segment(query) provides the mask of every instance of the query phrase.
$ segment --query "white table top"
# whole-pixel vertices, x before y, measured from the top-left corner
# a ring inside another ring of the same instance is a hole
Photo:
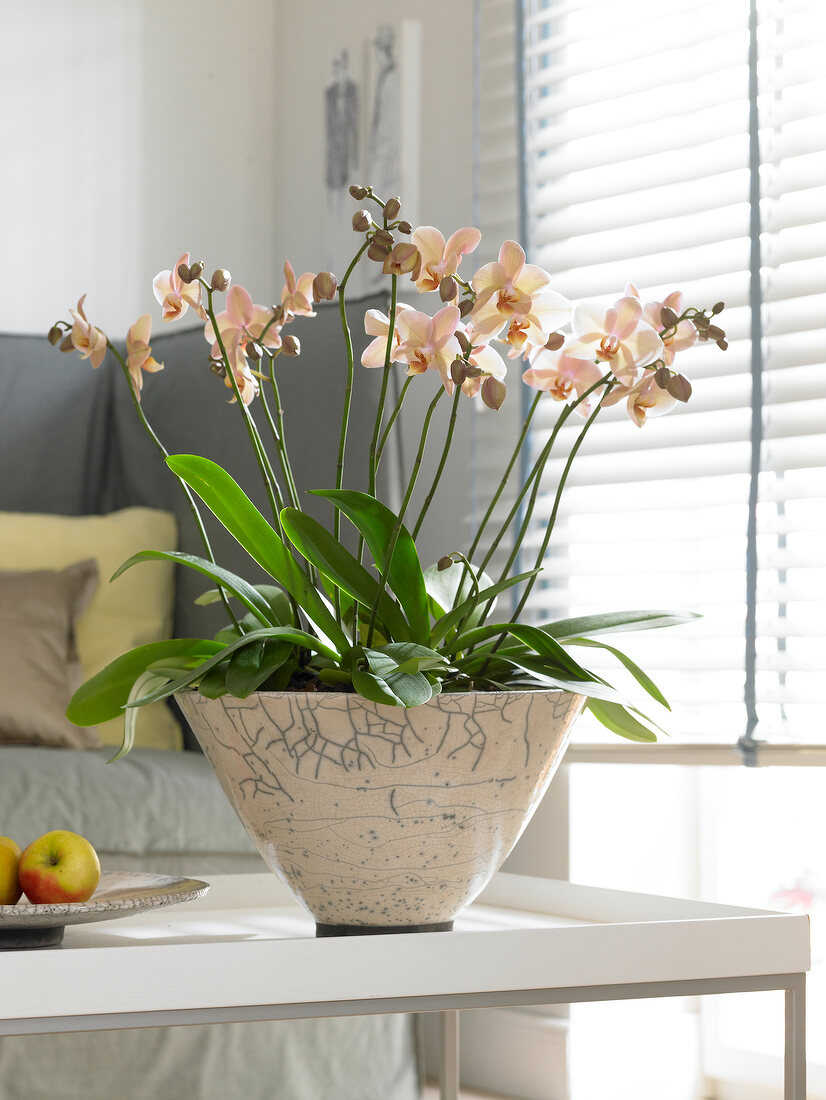
[[[471,1006],[473,995],[527,991],[552,990],[799,973],[810,969],[808,917],[583,887],[562,882],[499,874],[449,932],[315,940],[313,922],[272,875],[202,876],[212,886],[205,898],[174,907],[101,923],[67,927],[62,947],[0,952],[0,1033],[228,1019],[276,1018],[301,1015],[328,1015],[425,1007],[425,999],[461,994]]]

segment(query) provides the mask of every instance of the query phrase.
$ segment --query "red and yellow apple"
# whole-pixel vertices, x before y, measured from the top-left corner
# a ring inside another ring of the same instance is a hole
[[[18,863],[21,851],[18,845],[8,837],[0,836],[0,905],[15,905],[20,898],[22,891],[18,877]]]
[[[84,837],[67,830],[55,830],[45,834],[29,844],[20,856],[17,870],[20,886],[32,904],[54,904],[86,901],[92,896],[100,880],[100,864],[94,848]]]

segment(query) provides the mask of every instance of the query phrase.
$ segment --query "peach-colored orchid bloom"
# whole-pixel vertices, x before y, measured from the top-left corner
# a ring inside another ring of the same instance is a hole
[[[411,236],[411,241],[418,249],[421,256],[421,270],[415,282],[419,292],[436,291],[444,277],[456,274],[462,257],[474,251],[481,240],[481,234],[478,229],[471,227],[460,229],[453,233],[447,241],[439,230],[431,226],[422,226],[415,229]]]
[[[284,272],[286,281],[281,293],[281,301],[287,317],[296,316],[316,316],[312,309],[313,299],[313,282],[316,274],[308,272],[303,274],[297,280],[291,264],[287,261],[284,265]]]
[[[456,357],[461,355],[461,348],[455,335],[460,319],[460,312],[457,306],[449,305],[439,310],[432,318],[426,314],[412,309],[406,309],[397,316],[397,325],[400,331],[401,341],[395,353],[395,360],[407,363],[407,375],[424,373],[429,369],[437,369],[448,394],[453,394],[454,384],[450,374],[450,365]]]
[[[554,351],[544,348],[531,358],[531,367],[523,373],[523,379],[530,387],[550,393],[554,400],[565,401],[575,397],[580,397],[604,375],[595,362],[570,356],[566,352],[564,348]],[[597,400],[600,391],[594,391]]]
[[[259,392],[259,382],[251,372],[244,350],[244,343],[235,335],[230,334],[229,341],[225,345],[228,360],[243,403],[248,406]],[[228,388],[233,389],[232,380],[228,374],[225,378],[225,384]],[[237,399],[233,397],[233,402]]]
[[[217,327],[223,341],[239,340],[243,347],[251,339],[268,347],[277,348],[281,346],[281,325],[275,322],[271,324],[273,313],[272,309],[254,304],[247,290],[239,285],[234,285],[227,294],[226,303],[227,308],[216,316]],[[206,340],[213,344],[213,357],[217,357],[220,353],[214,328],[211,321],[207,321],[204,332]]]
[[[78,301],[77,310],[70,310],[74,323],[70,333],[72,344],[84,359],[90,358],[93,368],[99,367],[105,356],[107,348],[107,337],[101,330],[88,322],[83,307],[86,293]]]
[[[387,338],[390,326],[389,317],[376,309],[370,309],[365,312],[364,324],[366,333],[375,337],[362,354],[361,361],[362,365],[368,367],[383,367],[385,362],[387,343]],[[396,361],[396,352],[401,343],[401,336],[398,323],[400,313],[411,308],[400,302],[396,307],[396,322],[394,326],[393,341],[391,352],[391,361]]]
[[[566,347],[567,354],[575,358],[595,360],[609,368],[621,384],[632,387],[639,381],[643,368],[664,355],[663,343],[657,331],[643,319],[643,307],[639,299],[625,295],[607,309],[594,302],[581,303],[575,308],[572,321],[573,338]]]
[[[478,334],[471,323],[465,324],[460,323],[457,327],[464,335],[471,345],[471,350],[467,358],[468,365],[479,369],[484,374],[474,377],[467,377],[462,385],[463,392],[469,397],[474,397],[478,395],[485,377],[492,377],[500,381],[505,380],[507,373],[507,367],[500,353],[489,345],[488,341],[491,337]]]
[[[646,372],[643,378],[630,392],[627,399],[627,408],[630,417],[639,427],[643,427],[647,419],[663,415],[669,411],[676,403],[676,399],[665,389],[660,388],[655,379],[654,372]]]
[[[692,321],[687,318],[679,322],[674,333],[670,335],[662,336],[664,348],[663,358],[666,366],[671,366],[677,353],[694,345],[698,339],[698,331]],[[678,317],[683,313],[684,303],[683,292],[673,291],[662,302],[654,301],[645,303],[643,315],[644,319],[659,332],[663,331],[664,327],[661,320],[661,312],[664,307],[671,308]]]
[[[143,383],[143,371],[153,373],[164,369],[164,364],[156,361],[152,356],[149,344],[152,322],[149,314],[144,314],[129,328],[126,336],[127,366],[133,385],[136,398],[139,402]]]
[[[517,242],[505,241],[501,247],[498,261],[486,264],[475,273],[471,281],[477,297],[472,313],[474,326],[479,333],[497,334],[507,324],[510,339],[520,341],[524,345],[528,330],[531,330],[530,343],[542,345],[552,331],[570,320],[571,306],[567,299],[550,288],[551,276],[540,267],[525,263],[525,252]]]
[[[189,284],[183,283],[177,270],[180,265],[190,265],[190,252],[185,252],[180,258],[173,269],[159,272],[153,280],[153,288],[156,299],[162,306],[163,321],[173,321],[182,316],[191,305],[201,318],[206,321],[206,313],[201,302],[201,285],[197,281]]]

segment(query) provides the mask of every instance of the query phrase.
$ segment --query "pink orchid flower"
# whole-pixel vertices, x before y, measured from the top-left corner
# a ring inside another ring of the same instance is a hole
[[[457,306],[449,305],[439,310],[432,318],[426,314],[412,309],[407,309],[398,314],[397,323],[402,341],[394,354],[396,361],[407,363],[407,375],[421,374],[430,369],[438,370],[446,391],[452,395],[454,384],[450,375],[450,365],[456,357],[461,355],[461,349],[455,334],[459,324],[460,312]]]
[[[153,288],[156,299],[162,306],[163,321],[173,321],[182,316],[191,305],[201,318],[206,321],[206,313],[201,302],[201,285],[197,282],[187,284],[183,283],[177,270],[180,265],[190,265],[190,252],[185,252],[180,258],[173,269],[159,272],[153,280]]]
[[[244,350],[244,344],[237,335],[230,334],[228,342],[225,346],[229,363],[243,402],[247,407],[259,392],[259,382],[251,372]],[[232,380],[227,374],[224,385],[233,390]],[[237,399],[233,395],[232,402]]]
[[[627,409],[630,417],[639,427],[643,427],[649,418],[665,415],[676,403],[676,399],[667,390],[660,388],[655,379],[654,372],[646,372],[642,379],[629,393],[627,399]]]
[[[143,383],[143,371],[153,373],[164,369],[164,364],[156,361],[152,356],[149,344],[152,322],[149,314],[144,314],[129,328],[126,336],[127,366],[133,385],[136,398],[139,402]]]
[[[104,358],[107,348],[107,337],[101,330],[88,322],[83,307],[86,293],[78,301],[77,310],[70,310],[74,322],[71,332],[71,343],[83,358],[90,358],[93,368],[99,367]]]
[[[517,242],[505,241],[501,247],[498,261],[486,264],[476,272],[472,279],[472,285],[477,297],[472,316],[476,332],[496,334],[507,324],[509,333],[515,321],[512,338],[520,339],[520,333],[533,330],[533,343],[542,344],[550,333],[570,319],[571,307],[567,299],[550,288],[551,276],[540,267],[525,263],[525,252]]]
[[[312,309],[313,299],[313,282],[316,274],[308,272],[303,274],[297,280],[291,264],[287,261],[284,265],[284,271],[286,282],[282,289],[281,300],[286,316],[316,316]]]
[[[672,335],[661,336],[664,347],[663,358],[666,366],[671,366],[677,353],[694,345],[698,339],[698,331],[692,321],[687,318],[678,323],[676,330]],[[654,301],[645,303],[643,314],[644,319],[659,332],[664,328],[661,319],[661,312],[664,307],[671,308],[679,317],[683,311],[684,305],[683,293],[679,291],[673,291],[662,302]]]
[[[281,347],[281,325],[274,322],[270,324],[273,314],[272,310],[264,306],[254,304],[247,290],[239,285],[235,285],[228,292],[226,302],[227,309],[216,315],[216,323],[223,342],[238,340],[245,347],[248,338],[272,348]],[[204,329],[205,337],[213,346],[213,357],[217,358],[221,354],[212,322],[208,321]]]
[[[383,367],[385,362],[388,335],[390,324],[389,317],[376,309],[370,309],[365,312],[364,324],[366,333],[375,337],[362,354],[361,363],[367,367]],[[400,302],[396,307],[396,322],[394,326],[393,343],[391,351],[391,361],[396,361],[396,352],[401,343],[401,336],[398,323],[400,313],[411,308]]]
[[[530,368],[523,373],[523,379],[530,387],[550,393],[554,400],[567,401],[573,397],[580,397],[604,375],[595,362],[570,356],[564,348],[554,351],[544,348],[532,357]]]
[[[439,230],[431,226],[422,226],[415,229],[411,236],[411,241],[418,249],[421,256],[421,270],[415,282],[419,291],[424,292],[437,290],[443,278],[456,273],[463,256],[474,251],[481,240],[481,234],[478,229],[471,227],[460,229],[453,233],[447,241]]]
[[[621,384],[631,387],[639,381],[643,368],[664,355],[663,344],[657,330],[643,319],[643,307],[638,298],[626,295],[606,309],[593,302],[582,303],[575,308],[572,322],[573,338],[566,347],[567,354],[575,358],[595,360],[609,368]]]

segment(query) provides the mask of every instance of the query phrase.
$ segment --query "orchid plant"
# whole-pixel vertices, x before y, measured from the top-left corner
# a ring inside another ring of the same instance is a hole
[[[192,687],[205,695],[246,697],[258,690],[346,690],[386,706],[419,706],[439,692],[560,688],[584,695],[595,717],[615,733],[634,740],[656,741],[656,724],[571,654],[578,646],[608,649],[657,703],[669,705],[652,680],[625,654],[600,639],[608,633],[678,624],[694,616],[668,611],[614,612],[531,626],[519,620],[544,561],[572,461],[601,409],[624,400],[631,420],[639,427],[690,397],[691,384],[674,366],[675,356],[699,340],[727,346],[715,319],[723,303],[706,310],[685,306],[679,291],[660,301],[646,301],[632,283],[612,306],[569,302],[514,240],[503,243],[498,258],[465,279],[458,270],[480,242],[479,230],[463,227],[446,240],[436,228],[402,221],[400,199],[381,200],[370,187],[353,186],[350,194],[365,205],[352,216],[361,246],[340,281],[330,272],[296,274],[288,262],[279,305],[262,307],[221,268],[207,280],[204,265],[184,253],[175,267],[158,273],[152,285],[166,323],[193,311],[204,321],[212,371],[223,380],[245,425],[272,514],[266,517],[222,467],[200,456],[169,455],[146,418],[141,402],[144,374],[163,370],[151,352],[151,317],[145,314],[128,330],[125,355],[85,316],[84,300],[49,332],[49,341],[100,366],[108,349],[120,364],[141,421],[186,495],[203,542],[204,556],[152,550],[134,554],[114,576],[142,561],[164,559],[197,571],[212,583],[198,603],[223,602],[228,623],[215,638],[162,640],[126,652],[76,691],[67,713],[78,724],[91,725],[125,713],[124,741],[115,759],[130,750],[140,707]],[[287,329],[297,316],[314,317],[314,304],[339,299],[346,380],[334,486],[312,490],[332,506],[329,528],[304,511],[290,461],[278,382],[280,357],[300,354],[299,340]],[[535,391],[509,462],[466,551],[449,553],[423,569],[415,543],[446,468],[460,405],[475,399],[498,411],[506,397],[507,358],[528,363],[521,379]],[[347,284],[361,261],[379,263],[389,280],[389,311],[367,310],[363,326],[372,339],[360,359],[363,366],[380,371],[377,413],[369,445],[367,490],[344,487],[348,426],[356,374],[346,301]],[[424,375],[438,376],[399,510],[392,511],[377,495],[377,472],[411,384]],[[532,568],[512,573],[535,508],[542,475],[563,426],[573,416],[584,421],[559,476],[551,516]],[[557,422],[496,531],[493,513],[512,478],[540,401],[560,402]],[[272,579],[256,586],[217,563],[200,510],[204,505]],[[437,405],[446,395],[453,402],[436,472],[416,517],[409,511]],[[402,288],[439,295],[441,307],[427,313],[397,299]],[[518,521],[518,529],[505,567],[496,578],[487,571],[499,544]],[[507,622],[492,619],[498,596],[512,588],[520,596]],[[406,379],[390,409],[388,385],[395,363],[405,368]],[[358,549],[352,554],[341,542],[342,518],[358,532]],[[263,431],[252,413],[259,398]],[[227,292],[223,310],[215,297]]]

